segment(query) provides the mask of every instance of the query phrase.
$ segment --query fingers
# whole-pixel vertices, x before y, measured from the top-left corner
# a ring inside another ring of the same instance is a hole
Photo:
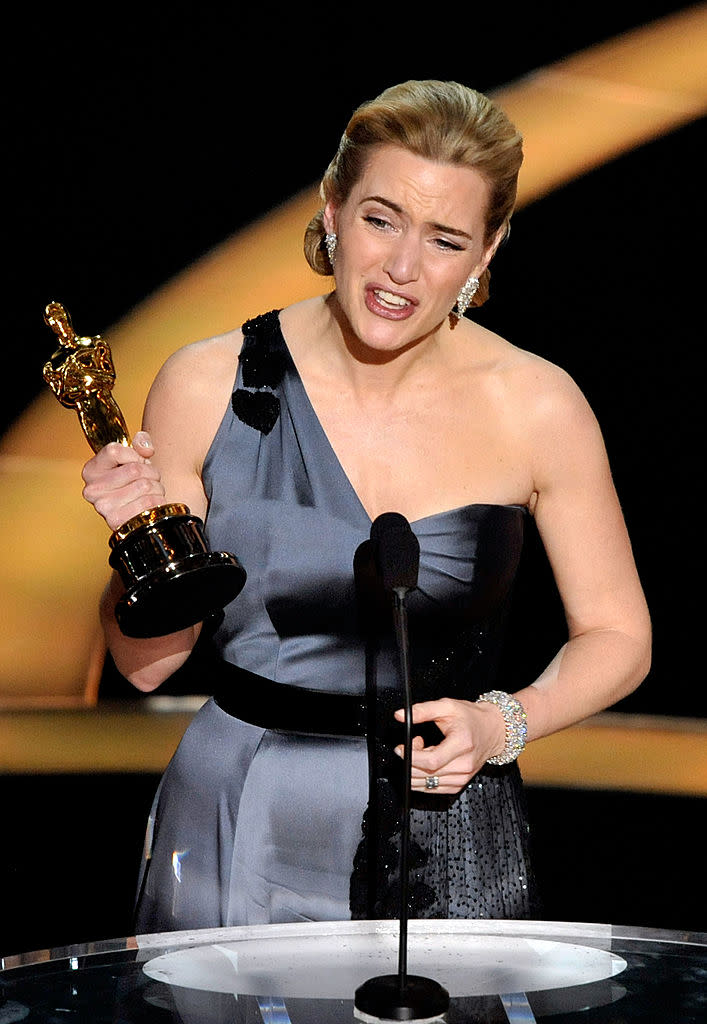
[[[131,447],[114,442],[107,445],[87,462],[82,473],[84,483],[83,496],[106,521],[111,529],[115,530],[132,517],[163,502],[166,495],[158,470],[150,461],[155,449],[147,432],[141,431],[136,435]]]
[[[138,432],[131,447],[117,442],[111,442],[104,447],[85,464],[82,473],[83,478],[86,483],[91,483],[100,477],[110,469],[120,465],[143,462],[149,459],[155,452],[149,435],[145,432]]]
[[[454,794],[464,788],[483,765],[485,758],[478,755],[475,731],[475,707],[470,702],[447,698],[419,703],[412,707],[412,724],[434,721],[444,736],[440,743],[426,747],[420,736],[413,737],[411,763],[411,786],[413,790],[425,794]],[[394,750],[400,757],[404,757],[404,747],[400,745]],[[399,720],[404,720],[404,711],[397,711],[394,716]],[[435,785],[425,782],[429,778],[436,781]]]
[[[154,453],[154,447],[150,436],[147,431],[138,431],[133,438],[132,447],[136,451],[144,458],[150,458]]]
[[[429,773],[436,772],[447,764],[472,751],[475,745],[474,726],[474,718],[475,706],[468,701],[447,698],[419,703],[412,706],[412,725],[427,722],[434,722],[444,736],[440,743],[425,747],[423,743],[413,744],[414,755],[413,763],[423,771]],[[404,720],[404,711],[397,711],[394,716],[399,720]],[[402,746],[398,750],[402,754]]]
[[[416,763],[417,759],[413,753],[410,778],[411,789],[418,793],[434,795],[446,795],[458,793],[465,788],[481,766],[477,766],[470,757],[458,758],[437,768],[422,768]],[[403,748],[399,747],[396,751],[402,759]],[[428,748],[430,752],[436,748]]]
[[[417,703],[412,706],[412,720],[415,725],[424,722],[439,722],[447,719],[455,713],[456,707],[461,702],[448,698]],[[399,721],[404,721],[404,709],[395,711],[395,718]]]
[[[434,796],[435,795],[453,795],[458,793],[467,786],[472,776],[467,773],[450,773],[431,775],[417,775],[411,776],[411,790],[417,794]]]
[[[424,794],[450,794],[457,793],[466,786],[482,765],[474,756],[471,751],[460,749],[456,743],[445,740],[437,745],[425,747],[423,738],[415,735],[412,740],[411,773],[411,789]],[[404,758],[404,746],[400,745],[395,748],[395,752],[400,758]],[[425,781],[429,778],[438,780],[436,785],[428,785]]]
[[[464,744],[453,737],[444,739],[437,745],[425,746],[422,736],[414,736],[412,743],[412,765],[424,774],[433,774],[439,771],[447,765],[463,757],[468,749]],[[400,757],[404,757],[404,748],[402,744],[396,747],[395,751]]]
[[[459,756],[449,757],[447,751],[441,750],[443,743],[436,747],[425,748],[421,751],[413,751],[410,780],[412,789],[425,793],[449,794],[458,792],[466,786],[483,765],[483,760],[479,760],[472,752],[466,751]]]

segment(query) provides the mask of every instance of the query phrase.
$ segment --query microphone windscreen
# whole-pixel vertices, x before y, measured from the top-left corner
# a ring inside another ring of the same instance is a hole
[[[411,589],[417,586],[419,567],[419,542],[406,518],[399,513],[389,512],[379,515],[371,526],[370,539],[376,565],[385,589],[395,590],[399,588]]]

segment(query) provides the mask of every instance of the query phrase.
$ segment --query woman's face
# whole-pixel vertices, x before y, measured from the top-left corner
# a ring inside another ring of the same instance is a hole
[[[431,334],[445,321],[465,280],[472,274],[478,278],[490,260],[496,245],[484,246],[488,186],[478,172],[468,168],[431,161],[399,147],[386,145],[374,149],[363,173],[347,200],[339,208],[328,202],[324,212],[325,228],[338,236],[334,270],[337,298],[355,336],[365,345],[378,350],[394,352]]]

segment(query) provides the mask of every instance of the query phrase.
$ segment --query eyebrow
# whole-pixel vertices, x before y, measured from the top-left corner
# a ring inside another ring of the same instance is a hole
[[[404,211],[402,207],[380,195],[365,196],[360,202],[363,203],[370,201],[379,203],[387,207],[398,214],[403,215]],[[464,230],[445,225],[433,221],[430,226],[439,231],[467,239],[473,241],[472,236]]]

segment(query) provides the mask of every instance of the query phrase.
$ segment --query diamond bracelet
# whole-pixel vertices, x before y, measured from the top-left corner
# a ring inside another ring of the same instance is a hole
[[[485,702],[493,704],[499,707],[503,715],[505,724],[505,747],[502,753],[487,760],[488,765],[504,765],[512,762],[523,752],[526,742],[527,732],[526,713],[521,703],[514,697],[503,691],[492,690],[478,697],[477,702]]]

